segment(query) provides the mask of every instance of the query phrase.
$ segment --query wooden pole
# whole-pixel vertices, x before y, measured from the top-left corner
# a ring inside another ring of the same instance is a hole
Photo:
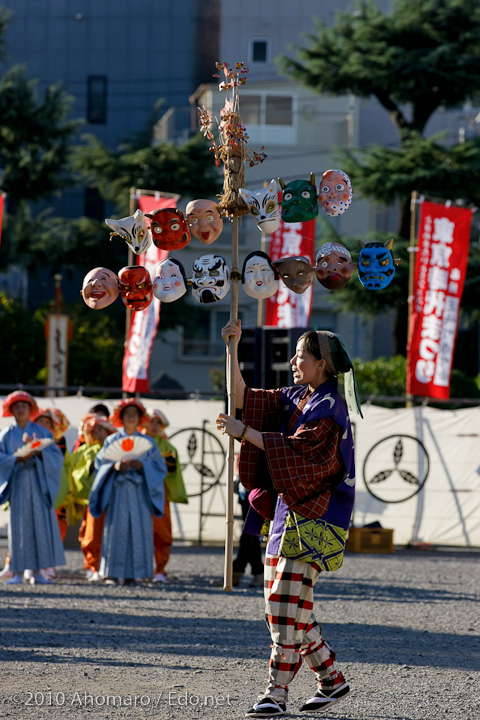
[[[264,310],[263,300],[259,298],[257,308],[257,327],[260,328],[263,326],[263,308]],[[264,252],[266,251],[266,235],[262,230],[261,237],[261,251]]]
[[[416,218],[418,194],[417,191],[413,191],[411,195],[410,214],[410,242],[408,250],[409,254],[409,270],[408,293],[408,297],[407,301],[408,305],[407,348],[407,356],[410,348],[411,338],[411,321],[414,286],[415,249],[416,251]],[[407,393],[406,408],[411,408],[413,405],[413,396]]]
[[[130,216],[133,216],[136,210],[136,191],[134,187],[130,188],[129,208],[129,212]],[[127,307],[126,310],[126,317],[125,340],[125,347],[127,346],[131,323],[132,313],[131,309]],[[130,245],[128,247],[127,266],[132,266],[134,263],[134,254],[132,249]]]
[[[227,466],[228,470],[227,485],[226,530],[224,574],[224,591],[232,591],[233,563],[233,540],[234,518],[234,464],[235,460],[234,447],[235,439],[229,436],[229,443],[227,459]],[[232,226],[231,249],[231,264],[230,313],[230,319],[238,321],[238,217],[234,216]],[[231,336],[227,350],[227,363],[226,367],[227,373],[228,414],[235,417],[236,409],[236,372],[235,354],[237,350],[237,343]]]

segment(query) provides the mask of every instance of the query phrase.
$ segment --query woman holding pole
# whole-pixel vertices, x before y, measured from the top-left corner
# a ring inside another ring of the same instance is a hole
[[[323,711],[349,694],[350,688],[336,663],[335,654],[323,638],[320,627],[313,614],[313,588],[322,571],[333,571],[341,566],[354,500],[354,472],[353,443],[348,410],[338,391],[337,375],[345,372],[345,390],[349,407],[360,413],[356,392],[352,361],[340,336],[326,331],[309,331],[299,338],[294,356],[291,360],[294,386],[275,390],[248,389],[240,373],[236,352],[228,353],[234,366],[236,407],[242,410],[242,420],[235,419],[235,413],[219,414],[216,422],[219,431],[242,440],[239,467],[240,480],[250,493],[251,510],[245,529],[258,532],[265,519],[271,521],[265,561],[265,599],[267,623],[272,640],[267,688],[245,715],[249,717],[271,717],[285,714],[289,686],[304,660],[315,675],[318,692],[301,706],[301,712]],[[232,318],[221,332],[227,347],[236,349],[241,336],[240,322]]]

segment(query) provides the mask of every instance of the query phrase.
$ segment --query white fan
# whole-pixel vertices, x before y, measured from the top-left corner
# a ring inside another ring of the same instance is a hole
[[[104,459],[115,462],[117,461],[128,460],[139,458],[152,448],[153,441],[145,437],[138,436],[119,438],[110,444],[105,450]]]
[[[14,452],[13,455],[16,457],[24,457],[33,452],[39,452],[54,443],[54,438],[43,438],[33,440],[25,444]]]

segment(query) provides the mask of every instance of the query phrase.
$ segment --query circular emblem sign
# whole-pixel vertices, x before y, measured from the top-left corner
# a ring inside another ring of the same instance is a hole
[[[429,459],[427,451],[424,446],[416,437],[407,435],[394,435],[384,438],[372,446],[365,458],[363,465],[363,478],[368,491],[377,499],[386,503],[399,503],[408,500],[420,491],[426,482],[429,472]]]

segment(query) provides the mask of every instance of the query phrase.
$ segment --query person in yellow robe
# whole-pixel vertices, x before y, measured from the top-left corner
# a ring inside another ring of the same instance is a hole
[[[116,431],[113,425],[103,416],[88,412],[81,420],[80,433],[86,441],[72,454],[69,481],[70,490],[66,498],[68,524],[74,525],[83,520],[79,532],[79,540],[82,553],[84,557],[84,568],[88,580],[94,582],[99,580],[99,573],[104,516],[94,518],[88,508],[88,500],[94,478],[94,461],[103,444],[106,437]]]

